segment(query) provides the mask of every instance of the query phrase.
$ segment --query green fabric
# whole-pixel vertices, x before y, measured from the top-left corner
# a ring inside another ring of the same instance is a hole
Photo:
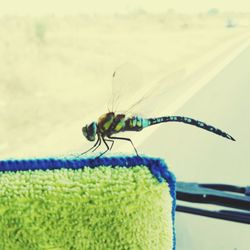
[[[0,172],[0,249],[8,250],[43,249],[60,249],[113,250],[125,249],[160,250],[173,250],[173,244],[172,199],[169,188],[166,182],[160,183],[150,172],[146,166],[138,166],[131,168],[118,167],[114,168],[106,167],[88,168],[74,170],[70,169],[25,171],[15,172]]]

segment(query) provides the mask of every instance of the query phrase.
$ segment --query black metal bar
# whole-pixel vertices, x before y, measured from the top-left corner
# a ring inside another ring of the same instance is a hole
[[[234,211],[230,211],[224,210],[213,211],[195,208],[185,206],[177,205],[176,207],[176,211],[181,212],[192,214],[214,218],[226,220],[230,221],[243,223],[248,224],[250,224],[250,213]]]
[[[241,187],[233,185],[223,184],[200,184],[201,187],[213,189],[218,190],[232,192],[237,193],[246,194],[246,189],[245,187]]]
[[[204,203],[217,205],[249,211],[250,211],[250,197],[248,194],[248,187],[244,188],[242,187],[238,187],[230,185],[214,184],[203,184],[193,183],[181,182],[177,182],[177,200],[187,201],[191,202],[200,203]]]

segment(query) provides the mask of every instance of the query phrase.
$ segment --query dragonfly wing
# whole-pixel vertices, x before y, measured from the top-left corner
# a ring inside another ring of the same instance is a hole
[[[139,67],[131,63],[124,63],[115,70],[112,77],[112,96],[109,102],[108,106],[110,110],[115,112],[124,113],[128,108],[131,104],[131,99],[133,99],[133,97],[134,93],[139,91],[139,90],[143,88],[144,84],[142,76],[143,76]]]
[[[131,64],[124,64],[115,71],[113,76],[112,89],[112,99],[110,107],[112,111],[123,113],[127,115],[135,115],[150,116],[154,116],[161,112],[156,109],[160,109],[160,105],[166,105],[166,101],[164,96],[167,92],[171,93],[173,89],[175,89],[177,83],[179,83],[184,79],[186,74],[185,69],[181,68],[173,72],[167,72],[156,80],[154,81],[144,81],[142,76],[143,74],[141,70],[135,65]]]

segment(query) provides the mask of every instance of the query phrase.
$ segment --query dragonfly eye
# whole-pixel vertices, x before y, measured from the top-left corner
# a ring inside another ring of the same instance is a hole
[[[95,141],[96,134],[97,132],[97,126],[96,122],[93,122],[89,125],[87,125],[82,128],[82,132],[85,138],[90,141]]]

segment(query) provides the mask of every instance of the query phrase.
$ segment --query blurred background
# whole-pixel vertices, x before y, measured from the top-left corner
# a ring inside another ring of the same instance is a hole
[[[0,113],[1,120],[0,127],[0,158],[62,154],[84,150],[88,147],[81,133],[81,127],[86,123],[107,111],[107,97],[110,97],[113,71],[122,64],[128,63],[138,68],[146,84],[150,84],[165,75],[181,71],[184,78],[204,67],[211,67],[222,59],[238,45],[244,42],[249,36],[250,15],[247,11],[246,2],[228,3],[213,5],[211,1],[204,4],[193,0],[185,6],[179,1],[170,2],[162,1],[107,1],[103,2],[93,1],[89,2],[74,0],[70,1],[11,1],[1,3],[0,14]],[[135,91],[137,83],[132,83]],[[166,106],[171,104],[165,102]]]
[[[122,111],[145,95],[145,102],[140,103],[139,108],[133,112],[147,116],[167,115],[171,114],[186,115],[203,120],[222,129],[236,137],[238,145],[194,128],[185,128],[175,124],[156,128],[149,128],[142,132],[129,134],[139,151],[145,154],[163,157],[170,165],[178,180],[189,181],[220,182],[243,185],[249,185],[250,170],[249,141],[249,85],[250,77],[248,68],[250,55],[248,44],[250,35],[250,1],[206,1],[190,0],[184,4],[181,0],[169,1],[122,0],[90,1],[70,0],[18,1],[11,0],[0,5],[0,159],[10,158],[75,155],[88,149],[92,145],[82,136],[81,127],[108,111],[113,86],[124,91],[117,107]],[[177,249],[249,249],[249,229],[244,225],[185,215],[177,214]],[[134,153],[131,147],[122,142],[115,144],[113,152],[123,152]],[[112,73],[119,68],[116,80],[112,79]],[[123,99],[127,104],[122,107]]]

